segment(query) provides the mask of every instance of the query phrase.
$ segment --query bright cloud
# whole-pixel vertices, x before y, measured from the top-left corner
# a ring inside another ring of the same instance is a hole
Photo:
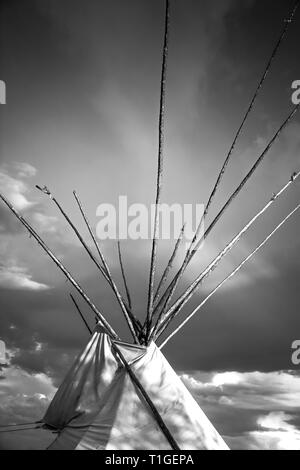
[[[18,210],[23,210],[32,207],[35,203],[28,200],[27,195],[29,191],[28,187],[22,180],[14,178],[7,173],[2,169],[0,169],[0,181],[1,191]]]
[[[212,383],[217,387],[225,385],[236,385],[240,383],[241,382],[241,378],[239,373],[235,372],[227,372],[223,373],[217,374],[212,378]]]
[[[296,430],[293,432],[270,431],[266,432],[255,432],[251,433],[252,443],[251,447],[254,451],[255,449],[264,450],[300,450],[300,432]]]
[[[260,431],[255,431],[251,433],[252,440],[259,447],[260,443],[263,443],[264,448],[280,450],[300,450],[300,430],[290,422],[294,417],[283,412],[272,412],[265,416],[262,416],[257,419],[257,424],[264,430]]]
[[[0,269],[0,287],[11,289],[21,289],[37,291],[42,290],[49,289],[49,287],[45,284],[32,280],[32,275],[29,274],[27,269],[22,267],[14,266],[2,266]]]
[[[268,416],[263,416],[259,418],[258,417],[257,423],[263,428],[271,430],[282,430],[287,431],[295,429],[295,427],[289,423],[288,423],[293,417],[283,412],[272,412],[267,415]]]
[[[300,431],[299,427],[300,409],[300,375],[289,371],[280,371],[267,373],[259,372],[252,372],[244,373],[234,371],[221,373],[206,373],[196,372],[182,375],[183,380],[216,427],[223,435],[230,447],[234,449],[268,449],[281,450],[300,449]]]
[[[282,371],[265,373],[261,372],[248,372],[244,373],[232,371],[234,372],[229,372],[213,374],[204,382],[197,377],[197,374],[183,374],[182,378],[187,385],[198,393],[205,392],[210,394],[210,399],[214,401],[221,396],[229,396],[234,406],[246,409],[269,410],[280,411],[281,409],[300,408],[300,375]]]

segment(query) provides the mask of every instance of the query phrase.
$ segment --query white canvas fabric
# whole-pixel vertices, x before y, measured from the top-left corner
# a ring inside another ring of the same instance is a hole
[[[44,418],[46,424],[60,430],[59,434],[49,449],[54,450],[170,450],[171,446],[156,422],[150,409],[123,366],[115,356],[112,350],[110,338],[98,326],[85,350],[79,356],[54,398]],[[227,446],[155,344],[153,343],[147,348],[120,342],[115,342],[154,404],[168,429],[181,450],[227,450]]]

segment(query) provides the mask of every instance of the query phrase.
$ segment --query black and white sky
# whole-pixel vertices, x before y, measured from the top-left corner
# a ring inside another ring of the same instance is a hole
[[[130,338],[115,301],[72,233],[48,198],[35,189],[35,184],[48,186],[77,224],[85,231],[71,192],[75,189],[79,193],[93,226],[97,224],[96,209],[102,202],[116,204],[120,195],[127,195],[129,203],[151,204],[154,200],[157,159],[157,131],[162,43],[164,23],[164,0],[2,0],[0,10],[0,79],[6,81],[7,103],[0,106],[0,189],[32,223],[105,313],[107,318],[124,339]],[[300,371],[291,361],[291,344],[300,337],[299,296],[299,217],[297,213],[263,251],[217,294],[165,349],[165,356],[182,376],[214,424],[233,448],[300,448]],[[205,203],[239,124],[295,0],[171,0],[171,25],[166,104],[165,175],[163,201],[169,203]],[[85,344],[88,337],[69,299],[70,286],[2,204],[0,212],[0,338],[7,345],[8,365],[0,369],[0,422],[7,423],[40,418],[75,356]],[[300,42],[300,15],[298,11],[239,142],[212,210],[213,216],[249,169],[292,108],[292,83],[300,78],[299,46]],[[190,282],[232,237],[300,167],[300,120],[296,115],[253,178],[216,228],[187,272],[181,287]],[[296,183],[239,244],[188,305],[182,317],[186,314],[299,203],[299,187]],[[145,314],[150,255],[150,241],[129,241],[123,243],[124,257],[136,313],[142,318]],[[0,448],[42,448],[49,437],[35,434],[0,436]],[[115,242],[107,241],[102,246],[116,280],[121,283]],[[169,256],[174,242],[162,241],[159,247],[159,275]],[[81,304],[92,326],[94,319],[88,308]]]

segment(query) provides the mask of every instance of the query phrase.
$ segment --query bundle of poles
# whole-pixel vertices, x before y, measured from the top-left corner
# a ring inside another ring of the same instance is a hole
[[[254,160],[252,166],[207,226],[203,234],[202,228],[207,219],[235,149],[246,123],[266,80],[275,59],[293,21],[300,2],[297,0],[288,19],[284,20],[283,28],[268,61],[227,154],[207,201],[203,215],[195,231],[193,238],[185,252],[179,269],[173,274],[174,263],[183,245],[185,226],[183,226],[174,247],[170,258],[160,278],[156,281],[158,243],[160,228],[160,218],[159,209],[162,197],[164,160],[164,138],[167,66],[169,43],[170,17],[170,0],[166,0],[164,35],[161,76],[158,137],[158,156],[156,190],[156,208],[154,221],[150,268],[147,306],[144,321],[140,320],[134,311],[124,264],[121,243],[117,240],[117,248],[123,285],[122,291],[114,280],[111,270],[89,221],[82,203],[77,193],[73,192],[74,198],[92,241],[92,245],[86,241],[56,198],[46,186],[37,188],[52,201],[72,229],[89,257],[96,267],[103,281],[108,285],[116,299],[128,326],[134,344],[147,346],[153,341],[157,341],[183,309],[221,262],[253,226],[288,190],[299,178],[300,172],[295,172],[281,189],[268,200],[258,213],[254,214],[249,220],[208,265],[203,269],[180,295],[173,300],[185,272],[198,250],[218,225],[229,208],[270,152],[282,133],[297,114],[299,105],[293,108],[274,134],[262,152]],[[13,213],[61,271],[92,311],[101,325],[112,340],[120,340],[119,336],[105,316],[101,308],[87,295],[86,291],[47,245],[30,223],[16,209],[0,192],[0,198]],[[195,314],[199,312],[209,299],[213,297],[223,285],[239,272],[242,268],[300,208],[300,204],[295,207],[239,265],[186,317],[182,319],[178,327],[159,345],[163,348]],[[92,329],[84,316],[75,297],[71,293],[71,298],[86,327],[91,335]]]

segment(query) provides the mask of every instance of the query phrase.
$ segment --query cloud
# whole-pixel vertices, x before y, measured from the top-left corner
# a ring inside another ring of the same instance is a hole
[[[283,412],[272,412],[267,415],[268,416],[263,416],[259,418],[258,418],[257,422],[260,427],[270,430],[285,431],[293,430],[296,428],[287,421],[289,421],[294,418],[292,416],[287,414]]]
[[[33,219],[37,224],[39,228],[39,232],[43,233],[54,234],[52,233],[57,233],[58,227],[58,218],[54,216],[50,216],[42,213],[40,212],[35,212],[33,215]]]
[[[56,388],[49,377],[43,373],[28,373],[23,369],[16,365],[12,364],[12,360],[16,353],[14,350],[6,350],[8,364],[5,372],[5,376],[1,383],[0,390],[0,414],[1,424],[13,424],[35,419],[41,419],[43,413],[45,409],[49,404],[56,391]]]
[[[182,379],[218,430],[223,434],[230,447],[234,449],[300,449],[300,428],[299,424],[300,412],[299,392],[300,388],[300,375],[287,371],[280,371],[268,373],[257,372],[243,373],[234,371],[222,373],[208,373],[196,372],[183,374]]]
[[[5,266],[1,265],[0,268],[0,287],[8,289],[22,289],[36,291],[49,289],[49,287],[45,284],[32,280],[32,275],[29,274],[27,268],[21,267],[15,265]]]
[[[42,418],[54,395],[56,390],[51,381],[45,374],[30,374],[18,367],[10,365],[0,383],[0,419],[1,425],[10,424],[32,423],[38,421]],[[0,449],[45,449],[54,438],[52,433],[41,430],[9,433],[1,433],[0,438]]]
[[[300,430],[294,425],[289,422],[295,418],[291,415],[289,415],[284,412],[272,412],[267,415],[257,418],[257,425],[264,429],[260,431],[253,431],[249,436],[251,444],[249,444],[252,448],[256,448],[268,450],[300,450]]]
[[[68,370],[74,359],[74,353],[52,348],[46,344],[42,344],[39,351],[39,343],[35,342],[33,349],[27,350],[23,350],[19,349],[15,350],[11,360],[11,364],[19,368],[29,374],[36,374],[44,376],[48,378],[54,386],[58,386]]]
[[[7,350],[8,364],[5,369],[5,375],[0,371],[0,419],[1,425],[12,424],[32,423],[42,419],[57,389],[52,378],[42,372],[30,372],[14,363],[14,358],[19,354],[19,350]],[[51,432],[39,429],[38,430],[9,433],[0,433],[0,449],[46,449],[55,437]],[[42,355],[43,345],[37,342],[35,344],[35,356]],[[62,363],[65,366],[64,375],[68,369],[62,355]],[[57,350],[56,352],[56,361],[57,359]]]
[[[40,400],[46,399],[49,401],[54,395],[56,388],[53,384],[52,379],[42,372],[28,372],[23,368],[13,363],[13,359],[18,353],[18,349],[6,349],[7,367],[5,375],[5,383],[1,383],[1,394],[4,395],[9,394],[7,400],[11,400],[16,396],[25,398],[34,397]],[[36,344],[36,353],[39,354],[40,350],[38,341]]]
[[[19,178],[29,178],[34,177],[37,173],[37,169],[31,165],[27,163],[23,162],[15,162],[14,164],[13,162],[13,167],[16,171]]]
[[[10,165],[6,164],[0,166],[0,180],[1,192],[22,215],[25,211],[28,220],[39,233],[51,235],[54,242],[58,244],[75,245],[79,246],[79,242],[68,227],[66,231],[67,222],[64,220],[49,214],[50,209],[49,208],[49,199],[42,196],[35,189],[33,185],[31,186],[24,180],[30,178],[36,174],[37,170],[31,165],[27,163],[11,163]],[[2,244],[6,235],[17,235],[23,229],[21,223],[13,216],[5,205],[0,200],[0,232]]]
[[[231,449],[256,450],[300,450],[300,412],[299,395],[300,375],[287,371],[279,371],[272,373],[253,372],[244,374],[234,371],[223,373],[214,372],[208,373],[196,371],[181,374],[182,379],[217,430],[221,433]],[[6,371],[5,380],[1,380],[0,391],[0,418],[3,423],[10,423],[23,422],[41,419],[56,390],[53,380],[43,373],[35,373],[29,372],[11,362],[10,367]],[[31,444],[26,441],[26,437],[21,435],[20,441],[9,444],[17,448],[24,445],[38,448],[39,444],[33,439]],[[0,446],[8,446],[7,442],[0,438]],[[36,354],[39,355],[41,351],[36,347]],[[11,358],[17,353],[11,352]]]
[[[2,169],[0,169],[0,181],[1,191],[9,200],[18,210],[25,210],[33,206],[35,203],[28,200],[27,195],[29,189],[27,185],[21,180],[11,176]]]
[[[30,188],[27,183],[22,180],[32,176],[36,173],[36,169],[32,166],[26,163],[19,163],[13,162],[9,165],[4,163],[0,167],[0,183],[1,193],[14,205],[17,210],[24,211],[28,211],[36,206],[36,202],[29,200]],[[20,232],[21,228],[20,224],[14,219],[7,208],[1,200],[0,203],[0,234],[15,234]]]
[[[299,431],[295,430],[294,432],[278,431],[254,431],[245,436],[237,436],[230,438],[229,445],[231,445],[231,449],[240,450],[300,450],[300,435]]]
[[[282,406],[286,409],[300,407],[299,400],[300,380],[300,376],[295,373],[281,371],[265,373],[261,372],[234,372],[215,373],[210,376],[211,380],[203,383],[196,375],[183,375],[183,380],[191,387],[195,390],[200,393],[204,390],[210,392],[213,400],[217,397],[222,396],[230,396],[232,403],[240,408],[262,410],[266,409],[275,411],[280,410]],[[260,397],[267,397],[267,409],[265,401]]]
[[[70,230],[66,230],[65,221],[61,221],[55,216],[48,213],[48,199],[36,202],[33,198],[41,196],[31,193],[30,185],[25,180],[35,175],[37,171],[32,165],[24,162],[13,162],[9,164],[3,164],[0,168],[0,181],[1,191],[14,206],[19,211],[25,215],[37,232],[43,235],[51,236],[51,244],[62,259],[67,252],[66,247],[71,246],[79,247],[79,243]],[[43,291],[50,288],[47,281],[45,282],[45,271],[41,268],[42,258],[33,258],[27,250],[25,244],[32,245],[32,241],[28,241],[28,235],[20,223],[0,200],[0,253],[1,257],[0,270],[0,288],[12,290]],[[36,276],[42,277],[44,281],[35,278]]]
[[[14,162],[9,165],[5,164],[0,167],[0,181],[1,191],[6,198],[14,205],[17,210],[22,212],[26,211],[32,218],[36,224],[37,229],[42,232],[52,233],[57,231],[57,225],[58,219],[45,213],[46,209],[41,202],[29,200],[29,196],[31,195],[32,189],[24,179],[31,178],[36,175],[37,171],[33,166],[27,163]],[[12,223],[13,215],[9,213],[6,207],[1,202],[0,211],[1,218],[0,229],[0,233],[18,233],[20,224],[17,225]]]

